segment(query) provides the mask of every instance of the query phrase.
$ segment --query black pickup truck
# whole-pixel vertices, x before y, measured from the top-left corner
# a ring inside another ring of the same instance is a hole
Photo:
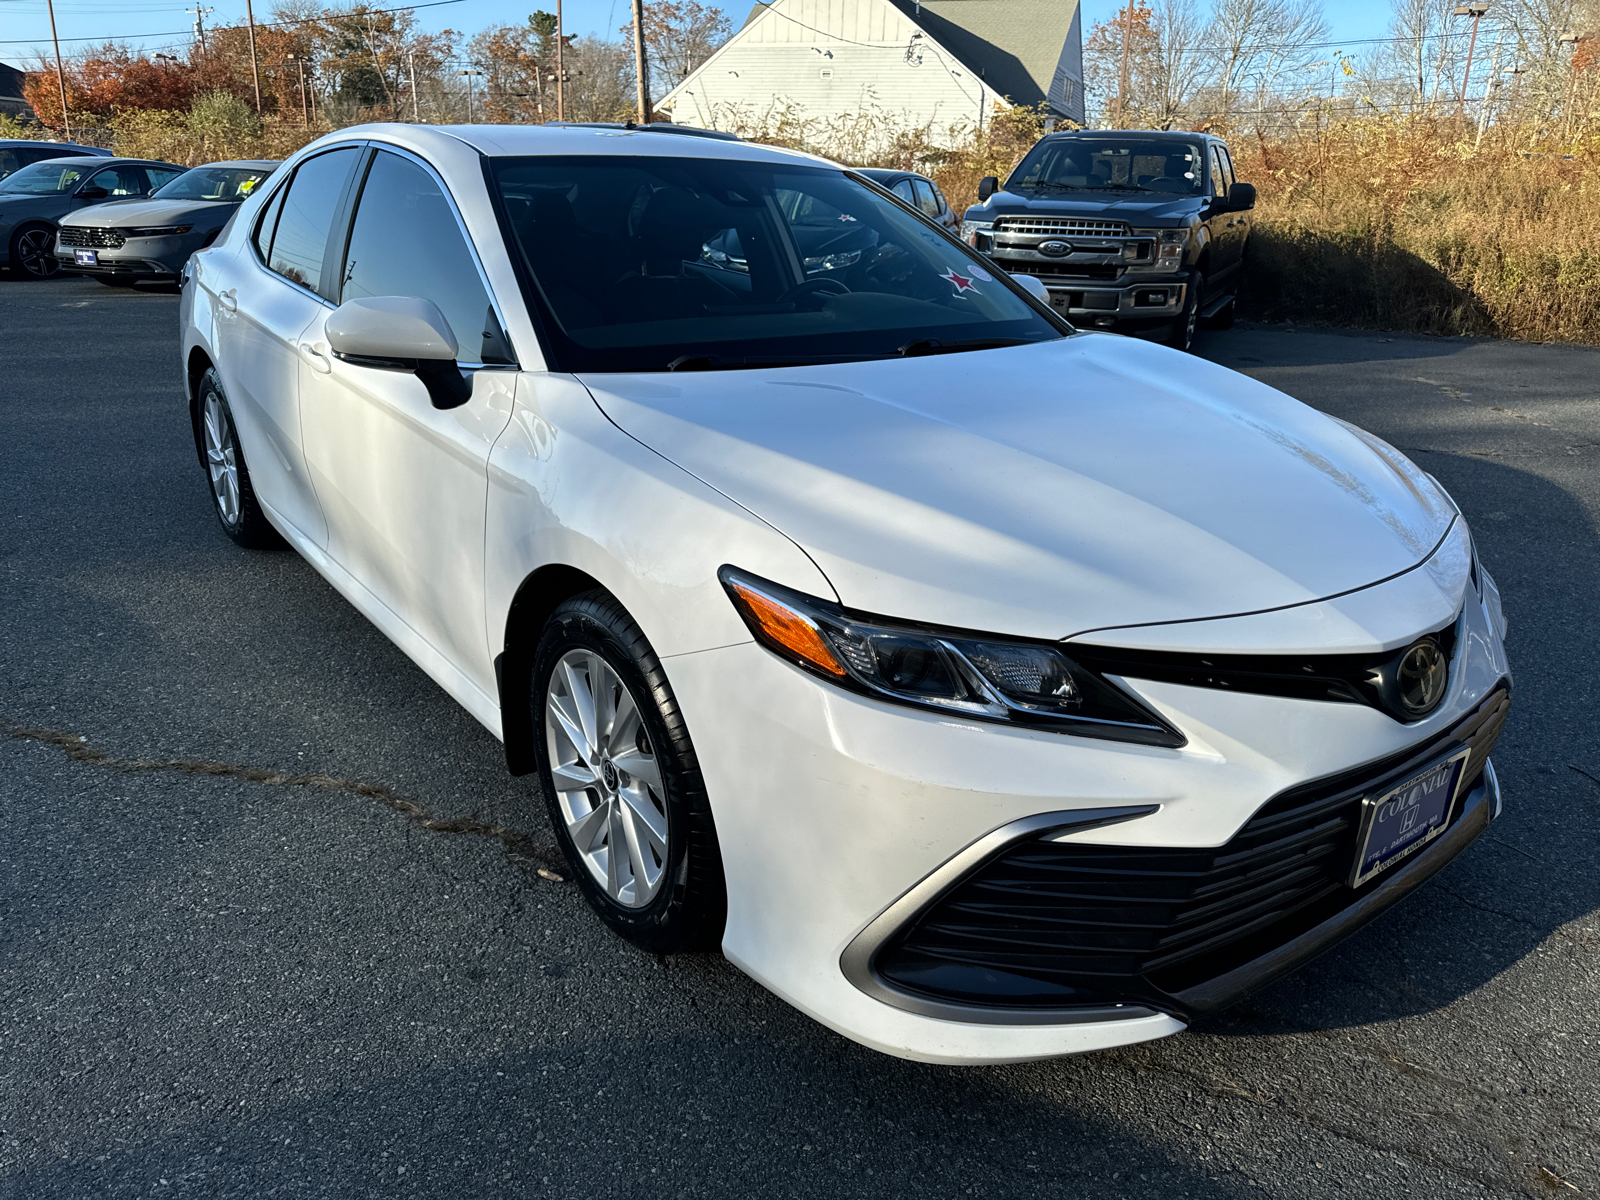
[[[1232,321],[1255,200],[1255,188],[1234,180],[1232,159],[1222,139],[1205,133],[1144,131],[1073,131],[1047,134],[1030,151],[1001,186],[996,176],[981,180],[978,204],[965,210],[960,236],[1011,274],[1032,274],[1046,286],[1053,306],[1077,325],[1128,332],[1158,332],[1168,344],[1187,351],[1201,319],[1223,328]]]

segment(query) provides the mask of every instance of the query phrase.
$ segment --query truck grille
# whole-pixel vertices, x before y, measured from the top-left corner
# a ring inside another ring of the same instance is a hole
[[[1499,689],[1451,732],[1380,764],[1289,791],[1268,802],[1226,846],[1208,849],[1095,846],[1032,840],[1017,843],[973,872],[885,946],[874,965],[880,978],[902,989],[959,1002],[1021,1006],[1145,999],[1172,1006],[1172,996],[1254,960],[1327,919],[1377,886],[1382,877],[1357,890],[1344,884],[1355,850],[1363,797],[1416,771],[1451,747],[1470,746],[1460,795],[1476,784],[1509,712],[1509,692]],[[1458,821],[1465,806],[1458,802],[1450,821]]]
[[[1030,216],[997,218],[994,229],[998,233],[1017,233],[1022,234],[1115,237],[1129,236],[1130,232],[1129,226],[1122,222],[1081,218]]]
[[[121,230],[100,227],[64,226],[59,229],[59,244],[65,247],[76,248],[122,248],[125,243],[125,235]]]
[[[1001,258],[1000,260],[1009,274],[1025,273],[1041,277],[1047,283],[1054,279],[1078,281],[1090,280],[1111,282],[1120,279],[1122,268],[1110,265],[1080,265],[1061,262],[1053,263],[1040,263]]]

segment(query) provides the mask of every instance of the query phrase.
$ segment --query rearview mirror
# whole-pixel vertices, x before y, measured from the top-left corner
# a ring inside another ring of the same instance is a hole
[[[994,176],[987,176],[980,179],[978,187],[978,201],[982,203],[999,190],[999,179]]]
[[[328,317],[324,327],[334,357],[357,366],[413,372],[427,389],[434,408],[445,410],[463,405],[471,398],[471,384],[456,364],[458,343],[441,310],[432,302],[418,297],[386,296],[349,300]]]
[[[1014,273],[1009,276],[1015,282],[1036,299],[1047,306],[1051,303],[1048,288],[1036,277],[1028,274]]]
[[[93,200],[103,199],[110,194],[106,188],[98,186],[87,186],[80,189],[77,194],[77,198]]]
[[[1255,207],[1257,197],[1255,188],[1248,183],[1236,182],[1229,189],[1227,196],[1227,205],[1230,210],[1237,211],[1248,211]]]

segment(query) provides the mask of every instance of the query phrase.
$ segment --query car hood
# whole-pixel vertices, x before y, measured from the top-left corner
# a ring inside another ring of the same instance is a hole
[[[138,198],[104,202],[79,209],[61,219],[62,226],[86,226],[115,228],[148,227],[212,220],[218,225],[225,223],[235,206],[228,202]]]
[[[1360,588],[1416,567],[1439,544],[1457,513],[1442,489],[1395,449],[1247,377],[1163,347],[1114,335],[1082,334],[1042,345],[899,360],[771,370],[583,377],[598,404],[623,430],[732,498],[794,540],[816,561],[848,608],[928,623],[1040,638],[1062,638],[1093,629],[1231,615],[1306,603]]]
[[[1134,192],[1109,192],[1097,195],[1080,193],[1046,197],[1028,196],[1001,191],[984,203],[968,209],[966,215],[968,220],[993,220],[1003,216],[1031,215],[1120,219],[1136,226],[1162,227],[1186,224],[1201,211],[1205,203],[1204,198],[1192,196],[1165,196]]]

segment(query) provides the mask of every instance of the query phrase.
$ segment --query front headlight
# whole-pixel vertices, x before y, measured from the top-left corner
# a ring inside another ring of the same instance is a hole
[[[850,252],[808,257],[803,260],[804,268],[807,275],[845,268],[856,264],[861,257],[861,251]]]
[[[1160,232],[1157,243],[1158,252],[1155,268],[1163,270],[1177,270],[1182,268],[1189,239],[1188,229],[1167,229]]]
[[[992,232],[995,222],[963,219],[961,223],[959,235],[961,240],[971,246],[978,247],[976,238],[979,233],[988,234]]]
[[[141,227],[129,229],[127,236],[134,237],[154,237],[179,235],[190,231],[192,225],[175,225],[163,227]]]
[[[837,605],[785,589],[729,566],[718,574],[740,614],[758,642],[781,657],[835,685],[876,698],[971,718],[1085,736],[1169,747],[1183,746],[1185,738],[1130,694],[1073,661],[1053,645],[906,626],[851,614]]]

